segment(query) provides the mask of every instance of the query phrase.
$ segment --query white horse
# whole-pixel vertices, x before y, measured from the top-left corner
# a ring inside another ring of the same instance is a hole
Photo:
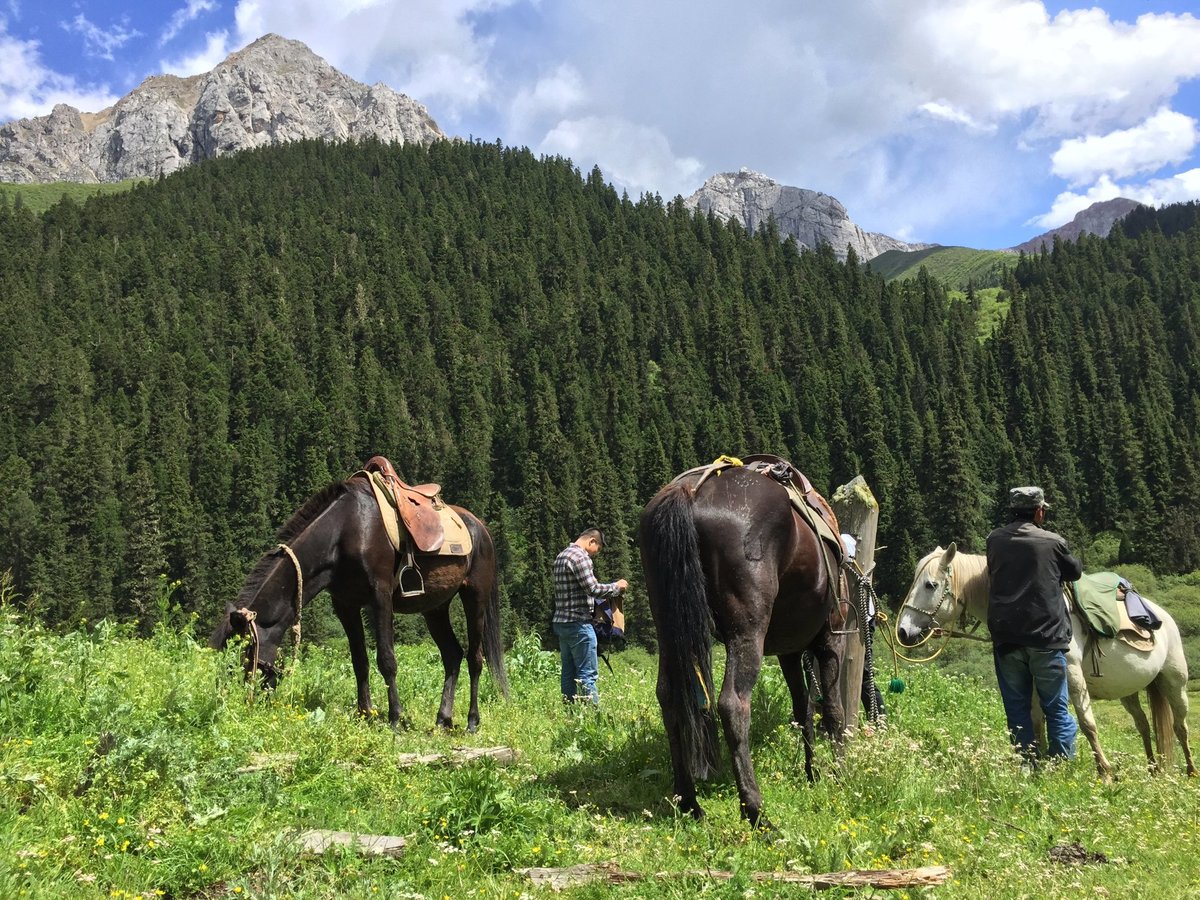
[[[1119,699],[1138,727],[1150,765],[1156,767],[1148,722],[1139,702],[1139,691],[1147,690],[1159,752],[1166,767],[1173,761],[1172,727],[1183,749],[1188,776],[1196,775],[1188,741],[1187,714],[1189,706],[1187,691],[1188,670],[1178,626],[1168,612],[1146,599],[1147,606],[1161,619],[1161,627],[1155,632],[1153,649],[1141,652],[1116,638],[1098,638],[1098,676],[1093,674],[1093,662],[1084,663],[1085,624],[1065,593],[1064,600],[1070,608],[1073,634],[1067,654],[1069,692],[1080,726],[1092,749],[1099,774],[1106,780],[1111,776],[1111,766],[1099,743],[1091,699]],[[897,617],[895,635],[901,646],[912,647],[925,642],[936,628],[952,633],[956,619],[968,615],[986,623],[988,610],[989,580],[985,555],[958,553],[955,542],[944,550],[939,546],[917,564],[915,577]],[[1032,708],[1039,733],[1042,715],[1036,698]]]

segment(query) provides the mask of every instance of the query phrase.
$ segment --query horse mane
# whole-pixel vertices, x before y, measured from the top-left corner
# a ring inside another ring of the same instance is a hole
[[[985,608],[987,604],[989,580],[987,569],[987,558],[985,554],[973,554],[960,551],[956,554],[952,574],[952,589],[963,604],[968,606],[981,600]],[[976,597],[974,593],[982,591],[982,598]]]
[[[988,587],[987,560],[986,554],[974,554],[958,550],[951,565],[951,591],[962,605],[967,606],[981,601],[986,608]],[[918,563],[916,568],[917,578],[921,576],[932,563],[944,553],[946,548],[938,546],[923,557]],[[974,596],[981,591],[982,597]]]
[[[277,532],[275,536],[277,543],[287,543],[300,534],[322,514],[348,489],[347,482],[339,481],[326,486],[308,499]],[[238,595],[238,605],[245,605],[252,600],[271,570],[276,557],[275,551],[269,551],[263,555],[247,577]]]

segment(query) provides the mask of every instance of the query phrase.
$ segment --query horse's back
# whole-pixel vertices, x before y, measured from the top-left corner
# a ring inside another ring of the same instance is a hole
[[[817,533],[795,513],[787,489],[764,475],[739,469],[725,470],[710,489],[711,478],[697,496],[696,522],[707,572],[719,574],[721,585],[710,601],[718,605],[721,593],[730,600],[730,609],[713,609],[725,632],[731,619],[750,619],[762,623],[765,653],[774,654],[804,649],[824,625],[834,602],[829,587],[828,573]]]
[[[1081,668],[1089,693],[1093,699],[1119,699],[1144,689],[1166,669],[1176,670],[1181,667],[1185,682],[1187,670],[1177,625],[1166,611],[1147,601],[1147,605],[1161,618],[1163,624],[1155,633],[1154,645],[1148,650],[1136,649],[1119,638],[1098,638],[1093,642],[1086,637],[1086,626],[1078,612],[1072,611],[1072,639],[1067,662]]]

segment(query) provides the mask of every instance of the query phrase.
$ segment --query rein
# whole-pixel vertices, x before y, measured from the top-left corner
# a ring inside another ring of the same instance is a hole
[[[294,653],[293,666],[298,660],[301,637],[301,622],[303,598],[303,572],[297,556],[290,546],[285,543],[279,543],[278,548],[284,551],[293,563],[297,578],[297,589],[295,597],[295,619],[292,629],[294,640]]]

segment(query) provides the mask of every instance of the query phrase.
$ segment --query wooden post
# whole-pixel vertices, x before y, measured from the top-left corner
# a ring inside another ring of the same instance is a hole
[[[852,536],[857,543],[855,558],[860,569],[870,578],[873,569],[879,513],[879,505],[861,474],[834,491],[832,503],[841,531]],[[841,650],[841,669],[839,683],[848,734],[852,734],[858,725],[862,679],[865,661],[866,646],[862,630],[867,626],[864,618],[860,632],[843,636]],[[856,598],[857,585],[850,581],[851,600]],[[856,615],[851,621],[859,621]]]

